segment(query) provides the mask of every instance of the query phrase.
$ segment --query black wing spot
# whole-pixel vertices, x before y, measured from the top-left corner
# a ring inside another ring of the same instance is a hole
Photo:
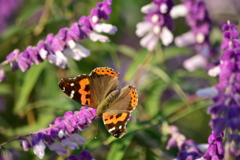
[[[113,135],[114,137],[119,138],[122,131],[121,130],[117,130]]]
[[[89,101],[86,101],[86,105],[89,105]]]
[[[88,92],[90,89],[90,85],[86,85],[84,89],[84,91]]]
[[[122,116],[122,114],[119,114],[115,117],[118,118]]]
[[[89,99],[90,97],[89,93],[88,95],[87,93],[86,98]]]

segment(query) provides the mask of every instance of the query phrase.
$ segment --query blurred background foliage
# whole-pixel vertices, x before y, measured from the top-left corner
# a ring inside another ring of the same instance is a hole
[[[209,77],[204,69],[199,69],[190,73],[183,68],[182,64],[185,59],[193,55],[191,48],[179,48],[173,45],[161,48],[160,42],[155,53],[149,53],[146,49],[142,49],[139,44],[139,38],[135,36],[136,23],[142,21],[143,15],[140,11],[141,7],[151,2],[150,0],[140,1],[120,0],[122,1],[113,1],[110,23],[118,27],[118,32],[114,35],[110,36],[111,42],[107,43],[93,42],[87,39],[78,42],[91,51],[91,56],[80,61],[75,61],[69,57],[69,68],[62,70],[46,61],[35,66],[23,73],[19,70],[13,73],[8,65],[3,67],[7,72],[7,81],[0,83],[0,144],[15,137],[33,132],[46,127],[57,117],[61,117],[67,111],[79,110],[80,105],[69,98],[59,89],[58,84],[59,80],[64,77],[74,77],[80,74],[88,74],[96,67],[110,67],[120,72],[120,88],[128,84],[133,84],[137,88],[139,96],[139,102],[137,109],[133,112],[134,120],[128,123],[126,135],[120,139],[116,139],[107,132],[101,120],[96,121],[80,134],[88,141],[81,147],[89,150],[96,159],[120,160],[171,159],[177,155],[177,149],[166,150],[166,146],[169,135],[162,130],[163,125],[176,125],[182,134],[198,143],[206,143],[211,130],[208,124],[210,118],[206,113],[207,106],[211,106],[212,102],[206,99],[198,99],[194,93],[199,89],[217,84],[217,78]],[[0,62],[4,61],[6,56],[16,48],[22,51],[30,45],[35,46],[39,40],[45,39],[48,33],[56,34],[60,28],[69,27],[71,23],[75,22],[83,15],[87,16],[99,0],[44,0],[22,0],[16,11],[9,21],[8,26],[0,35]],[[219,25],[226,21],[225,16],[230,14],[226,10],[221,13],[215,13],[211,0],[206,4],[210,9],[210,13],[214,26],[211,37],[212,44],[218,45],[222,39]],[[24,152],[16,140],[4,146],[5,151],[10,151],[19,159],[38,159],[32,151]],[[174,21],[175,25],[174,36],[180,35],[189,29],[182,17]],[[69,151],[67,156],[59,156],[54,152],[47,150],[44,159],[56,159],[61,160],[72,154],[78,155],[81,150]],[[238,13],[234,12],[231,17],[235,20]],[[230,1],[228,5],[236,2]],[[174,1],[177,5],[180,1]]]

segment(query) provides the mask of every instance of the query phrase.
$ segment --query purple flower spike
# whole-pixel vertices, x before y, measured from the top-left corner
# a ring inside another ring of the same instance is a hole
[[[143,37],[140,42],[141,46],[146,47],[149,51],[153,51],[159,39],[161,39],[163,45],[167,46],[171,43],[173,39],[173,33],[172,35],[171,31],[173,28],[173,24],[172,19],[170,15],[170,12],[174,4],[172,0],[154,0],[149,4],[143,7],[142,7],[141,11],[147,15],[143,18],[146,21],[138,23],[137,26],[136,35],[140,37]]]
[[[0,3],[0,16],[1,14],[0,23],[0,34],[7,28],[9,21],[9,20],[12,16],[14,14],[15,10],[21,6],[20,3],[23,1],[21,0],[10,0],[4,1],[6,0],[1,0]]]
[[[39,64],[44,60],[40,57],[40,56],[38,52],[36,47],[33,47],[29,46],[29,48],[28,46],[26,50],[28,51],[30,57],[34,62],[34,63],[38,65]]]
[[[79,158],[77,156],[73,155],[72,155],[68,157],[68,160],[79,160]]]
[[[240,156],[239,147],[237,144],[239,144],[238,139],[226,138],[226,144],[225,148],[222,140],[224,131],[227,137],[235,137],[235,135],[239,135],[240,127],[239,123],[240,115],[240,84],[239,86],[240,68],[238,67],[239,61],[239,42],[236,38],[240,37],[239,36],[236,26],[229,23],[222,25],[223,35],[223,41],[221,47],[225,52],[222,57],[219,65],[219,69],[218,73],[219,77],[219,83],[213,87],[218,90],[218,94],[213,97],[214,105],[208,108],[208,114],[210,114],[212,118],[210,125],[213,131],[208,139],[209,145],[207,152],[204,154],[203,158],[208,159],[231,159],[230,157],[236,157]],[[226,154],[224,158],[224,147]]]
[[[4,70],[0,68],[0,82],[7,80],[6,79],[6,74]]]
[[[91,155],[89,151],[85,150],[82,150],[82,151],[79,156],[72,155],[68,157],[68,160],[95,160],[92,155]]]
[[[79,119],[80,123],[83,122],[82,124],[85,124],[86,119],[88,123],[92,123],[93,119],[94,120],[96,113],[97,110],[96,109],[92,109],[88,107],[81,107],[80,111],[81,113],[79,115]]]
[[[20,53],[21,52],[17,49],[14,50],[14,51],[9,54],[6,58],[6,60],[10,62],[10,67],[11,67],[13,72],[17,70],[18,69],[19,69],[18,65],[16,61],[16,60],[18,57]]]
[[[173,18],[175,18],[185,16],[187,24],[191,27],[190,31],[179,36],[175,38],[175,44],[180,47],[190,46],[190,45],[194,47],[194,49],[197,54],[197,55],[189,59],[188,59],[184,62],[184,66],[188,71],[192,71],[200,67],[205,68],[207,65],[208,59],[212,56],[213,52],[212,46],[209,39],[209,35],[211,31],[211,21],[208,15],[208,13],[205,4],[203,0],[182,0],[183,4],[176,6],[174,6],[170,13]]]
[[[21,144],[20,142],[21,148],[22,146],[24,151],[28,151],[30,147],[31,148],[32,147],[30,143],[26,137],[22,137],[21,140]]]
[[[48,59],[49,62],[59,67],[60,68],[64,68],[68,67],[67,57],[71,57],[78,61],[89,56],[90,56],[90,51],[78,43],[79,40],[83,40],[84,38],[88,38],[94,41],[108,42],[109,38],[106,36],[98,33],[116,34],[117,28],[110,24],[106,24],[101,22],[102,19],[106,20],[110,20],[110,15],[112,11],[111,7],[112,1],[110,0],[105,0],[102,2],[98,3],[96,7],[92,9],[91,14],[87,17],[84,16],[80,18],[78,22],[73,23],[70,28],[65,27],[65,28],[60,29],[56,36],[51,33],[45,39],[38,42],[37,47],[31,46],[27,47],[27,49],[21,52],[19,50],[15,50],[6,57],[6,61],[2,62],[0,66],[7,64],[11,65],[13,71],[20,69],[23,73],[35,64],[40,64],[44,59]],[[0,81],[4,80],[3,71],[0,76]]]
[[[32,148],[35,154],[41,159],[44,157],[45,153],[45,147],[46,149],[45,143],[49,148],[50,150],[55,151],[58,155],[62,155],[67,153],[66,147],[70,149],[71,150],[79,149],[79,145],[83,145],[86,141],[83,137],[78,134],[79,130],[81,131],[90,125],[88,124],[94,121],[96,114],[96,109],[94,109],[87,107],[83,107],[79,110],[81,111],[76,111],[73,113],[72,111],[68,111],[64,114],[63,118],[61,117],[56,118],[53,124],[50,124],[48,128],[41,129],[41,130],[30,135],[31,137],[31,143],[24,137],[20,137],[21,143],[22,148],[23,147],[24,151],[26,151],[30,148]],[[58,141],[59,143],[56,142]]]
[[[43,137],[41,132],[39,132],[38,137],[34,135],[31,136],[32,150],[33,148],[34,154],[35,154],[41,159],[44,157],[45,153],[45,149],[46,147],[44,143],[43,142]]]
[[[186,140],[186,137],[179,132],[177,127],[175,126],[169,126],[169,133],[171,134],[171,138],[169,139],[168,144],[166,148],[169,149],[174,147],[178,147],[179,151],[181,151],[177,154],[179,155],[175,158],[178,160],[191,160],[195,159],[200,158],[202,154],[202,150],[205,150],[205,145],[199,145],[193,141],[191,140]]]
[[[94,160],[93,156],[91,155],[89,151],[85,150],[83,150],[80,155],[80,157],[79,155],[80,160],[82,159],[89,160]]]

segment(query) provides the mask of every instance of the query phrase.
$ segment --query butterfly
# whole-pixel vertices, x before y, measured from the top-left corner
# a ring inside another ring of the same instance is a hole
[[[126,132],[126,125],[130,118],[132,111],[136,108],[138,101],[138,95],[136,90],[133,86],[129,85],[121,89],[118,89],[118,82],[119,84],[118,77],[119,73],[110,68],[106,67],[98,67],[93,70],[89,75],[87,74],[80,75],[74,78],[64,78],[59,82],[59,86],[69,97],[83,105],[93,108],[97,109],[96,117],[102,116],[104,124],[106,128],[110,134],[117,138],[121,138]]]

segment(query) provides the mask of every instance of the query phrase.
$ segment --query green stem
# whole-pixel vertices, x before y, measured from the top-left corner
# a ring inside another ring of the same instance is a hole
[[[158,76],[167,83],[169,83],[172,87],[174,90],[186,105],[187,103],[188,105],[189,101],[187,96],[178,84],[171,80],[171,78],[161,69],[159,69],[161,68],[151,67],[149,65],[148,70],[151,71]]]

